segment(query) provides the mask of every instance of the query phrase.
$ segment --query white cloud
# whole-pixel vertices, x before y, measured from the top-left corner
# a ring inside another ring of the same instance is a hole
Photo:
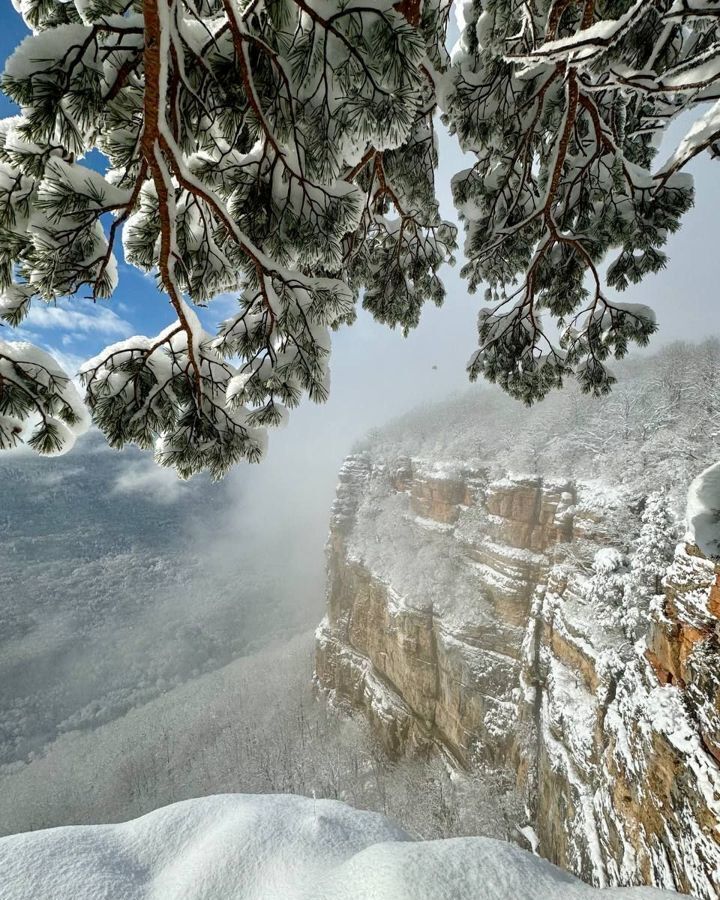
[[[78,309],[76,304],[61,301],[56,305],[44,304],[38,301],[33,304],[23,325],[33,329],[45,330],[50,329],[71,332],[77,337],[85,337],[90,334],[97,334],[109,337],[129,337],[136,331],[130,322],[120,317],[108,307],[99,304],[85,303],[82,309]]]

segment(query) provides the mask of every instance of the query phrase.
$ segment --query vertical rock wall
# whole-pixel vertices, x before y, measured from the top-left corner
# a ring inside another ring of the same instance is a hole
[[[720,879],[720,654],[718,648],[719,571],[694,548],[681,546],[669,576],[666,597],[653,611],[648,643],[632,641],[585,600],[582,588],[595,550],[627,540],[636,524],[631,497],[597,484],[535,477],[490,478],[484,468],[451,461],[441,465],[406,459],[384,461],[362,454],[349,458],[341,473],[328,547],[328,613],[317,633],[316,677],[335,700],[365,711],[390,753],[441,751],[463,768],[479,763],[513,768],[525,793],[542,854],[597,884],[649,883],[714,898]]]

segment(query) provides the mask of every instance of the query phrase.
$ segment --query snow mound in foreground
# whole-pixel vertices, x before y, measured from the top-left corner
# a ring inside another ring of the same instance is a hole
[[[688,530],[687,539],[697,545],[707,557],[711,558],[720,556],[720,461],[704,470],[692,483],[689,489],[686,515]]]
[[[248,900],[481,900],[658,900],[676,895],[650,888],[595,890],[554,866],[510,844],[486,838],[460,838],[418,843],[378,814],[355,810],[339,802],[280,795],[219,795],[173,804],[125,824],[64,827],[0,838],[0,897],[5,900]]]

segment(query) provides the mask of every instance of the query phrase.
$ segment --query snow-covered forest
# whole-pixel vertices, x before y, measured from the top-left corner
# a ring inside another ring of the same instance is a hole
[[[266,571],[259,560],[268,557],[274,540],[287,540],[287,531],[267,529],[259,536],[252,534],[250,519],[234,512],[237,493],[203,481],[183,486],[136,453],[118,457],[94,436],[87,437],[74,456],[59,460],[51,466],[26,453],[0,460],[3,481],[15,487],[3,500],[1,519],[3,549],[0,571],[3,599],[0,611],[0,695],[3,712],[0,723],[0,763],[26,759],[65,731],[93,729],[185,681],[268,642],[294,633],[313,624],[322,605],[321,526],[314,533],[316,553],[304,559],[305,543],[286,555],[285,568]],[[198,520],[198,513],[212,510],[212,524]],[[239,541],[235,529],[246,535]]]
[[[470,393],[430,407],[424,415],[409,414],[368,438],[382,448],[384,441],[396,451],[401,446],[414,456],[432,458],[446,454],[457,458],[478,459],[500,471],[507,467],[519,472],[595,478],[608,484],[633,488],[643,497],[662,487],[670,491],[676,512],[683,516],[689,483],[704,469],[715,462],[720,425],[720,343],[716,337],[699,344],[673,342],[654,355],[615,366],[619,383],[608,396],[591,400],[572,387],[549,397],[541,404],[521,411],[498,391]]]

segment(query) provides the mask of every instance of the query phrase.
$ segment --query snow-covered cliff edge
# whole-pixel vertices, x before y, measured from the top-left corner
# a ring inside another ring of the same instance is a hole
[[[679,545],[662,595],[651,600],[625,579],[621,601],[615,597],[626,557],[636,539],[644,500],[636,483],[614,488],[597,479],[499,475],[476,461],[446,455],[427,460],[384,452],[365,451],[348,459],[341,473],[328,548],[328,613],[317,633],[316,677],[335,699],[363,710],[392,754],[437,747],[460,766],[471,768],[478,762],[512,769],[518,776],[542,855],[597,885],[650,884],[679,890],[712,900],[720,883],[720,648],[717,623],[719,569],[693,546]]]
[[[608,900],[670,900],[670,893],[629,889],[599,893],[568,874],[512,845],[487,838],[462,838],[418,843],[378,814],[358,811],[338,802],[283,795],[219,795],[178,803],[124,824],[54,828],[0,839],[0,896],[5,900],[98,900],[111,897],[126,900],[590,900],[599,895]]]

